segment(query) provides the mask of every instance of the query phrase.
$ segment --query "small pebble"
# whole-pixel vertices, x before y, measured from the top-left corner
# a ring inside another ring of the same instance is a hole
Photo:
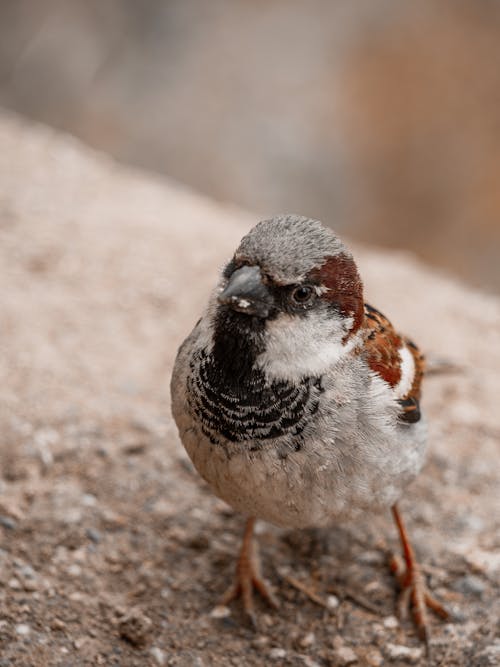
[[[328,609],[334,611],[332,610],[336,610],[339,606],[340,602],[338,597],[334,595],[329,595],[326,600],[326,604]]]
[[[32,579],[37,577],[37,575],[34,569],[29,565],[23,565],[20,570],[20,573],[23,577]]]
[[[370,594],[376,591],[379,591],[382,587],[382,585],[380,581],[376,580],[372,580],[371,582],[367,583],[365,587],[364,586],[364,591],[366,594]]]
[[[13,530],[15,529],[17,525],[15,520],[9,517],[4,515],[0,515],[0,526],[1,526],[9,530]]]
[[[261,635],[252,640],[252,645],[253,647],[258,649],[262,649],[268,646],[269,642],[270,641],[268,637],[264,635]]]
[[[82,572],[82,568],[77,564],[70,564],[67,569],[67,573],[71,576],[77,577],[81,576]]]
[[[96,506],[97,502],[97,499],[95,495],[87,493],[88,494],[83,494],[81,501],[84,506],[88,507],[92,507]]]
[[[358,657],[354,651],[351,648],[343,646],[336,649],[335,654],[336,661],[339,666],[344,667],[354,664],[358,662]]]
[[[118,621],[118,628],[120,636],[128,641],[135,646],[140,647],[144,646],[149,638],[153,628],[153,624],[150,618],[145,615],[139,609],[133,608]]]
[[[419,662],[422,656],[423,652],[421,648],[410,648],[403,645],[399,645],[388,643],[386,646],[386,651],[387,657],[391,660],[402,660],[412,664]]]
[[[204,535],[197,535],[190,538],[187,542],[187,546],[197,551],[204,551],[210,547],[210,542],[208,538]]]
[[[38,590],[40,586],[40,581],[37,573],[31,566],[27,565],[23,565],[20,569],[19,574],[20,582],[24,590],[28,592],[34,592]]]
[[[370,550],[372,551],[366,551],[362,553],[357,557],[357,561],[362,564],[371,565],[378,565],[383,563],[385,559],[384,554],[380,551]]]
[[[75,591],[69,594],[69,599],[75,602],[80,602],[84,600],[84,594],[79,591]]]
[[[386,631],[382,624],[376,622],[371,625],[374,636],[378,638],[387,636],[386,635]]]
[[[306,667],[320,667],[319,663],[314,660],[309,656],[305,655],[301,656],[300,656],[305,666]]]
[[[23,578],[22,581],[22,587],[24,591],[29,592],[33,592],[33,593],[37,591],[39,587],[39,583],[37,580],[28,578]]]
[[[89,528],[86,530],[86,534],[89,539],[96,544],[100,543],[102,538],[101,533],[97,530],[93,528]]]
[[[231,611],[227,606],[221,605],[216,605],[218,606],[214,607],[210,613],[210,617],[216,619],[220,619],[229,617],[231,615]]]
[[[470,594],[480,596],[485,592],[486,586],[482,579],[474,575],[467,575],[462,577],[455,582],[452,589],[465,594]]]
[[[31,630],[30,626],[26,624],[20,624],[16,625],[15,630],[18,635],[25,636],[29,635]]]
[[[165,652],[159,648],[157,647],[153,647],[150,649],[150,653],[153,658],[158,665],[164,665],[165,663]]]
[[[79,524],[82,520],[82,513],[80,509],[76,507],[72,508],[65,509],[62,518],[63,522],[68,525],[75,524]]]
[[[493,575],[496,570],[500,568],[500,551],[493,552],[481,549],[476,549],[465,554],[464,555],[465,559],[476,572],[484,573]]]
[[[397,618],[396,617],[391,615],[383,619],[383,624],[386,629],[395,629],[399,626],[399,622]]]
[[[262,624],[266,626],[267,627],[273,627],[274,623],[274,621],[272,617],[268,614],[262,614],[260,618]]]
[[[125,444],[122,450],[124,454],[131,456],[135,456],[140,455],[144,453],[148,446],[146,441],[138,440],[140,441],[130,442]]]
[[[306,648],[310,648],[315,642],[316,638],[314,633],[310,632],[300,639],[298,643],[300,647],[306,649]]]
[[[286,652],[283,648],[279,648],[277,647],[272,649],[271,649],[269,653],[269,657],[271,660],[275,660],[284,659],[286,656]]]
[[[380,667],[383,663],[383,658],[380,652],[376,650],[371,650],[365,654],[365,659],[367,663],[370,667]]]
[[[66,624],[60,619],[56,617],[57,618],[54,618],[50,624],[51,629],[54,630],[61,631],[66,629]]]

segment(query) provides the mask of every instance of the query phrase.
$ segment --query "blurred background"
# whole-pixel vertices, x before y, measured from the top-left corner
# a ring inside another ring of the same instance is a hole
[[[216,198],[241,204],[262,215],[287,211],[318,217],[352,239],[416,252],[424,260],[487,290],[500,292],[500,2],[493,0],[442,0],[438,2],[399,0],[310,0],[140,0],[3,0],[0,4],[0,105],[68,132],[126,162],[168,175]]]

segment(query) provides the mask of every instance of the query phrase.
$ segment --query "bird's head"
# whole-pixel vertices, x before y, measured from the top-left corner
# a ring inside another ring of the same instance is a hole
[[[260,222],[243,238],[232,259],[224,268],[216,296],[214,315],[214,339],[220,355],[238,355],[241,364],[249,342],[254,358],[246,362],[258,365],[268,376],[278,379],[296,379],[305,375],[320,375],[352,348],[355,335],[363,321],[363,295],[362,284],[352,255],[334,233],[316,220],[294,215],[283,215]]]

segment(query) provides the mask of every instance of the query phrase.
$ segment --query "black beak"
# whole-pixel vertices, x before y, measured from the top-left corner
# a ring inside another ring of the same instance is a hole
[[[219,303],[226,305],[236,311],[261,318],[265,318],[268,316],[273,303],[272,295],[266,286],[262,281],[262,275],[259,266],[244,266],[232,273],[226,286],[218,297]]]

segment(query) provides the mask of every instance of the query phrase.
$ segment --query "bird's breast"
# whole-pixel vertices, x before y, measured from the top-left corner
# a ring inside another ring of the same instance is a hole
[[[187,393],[189,409],[201,425],[204,433],[215,443],[219,440],[234,442],[261,441],[288,435],[299,436],[318,409],[322,391],[321,378],[306,378],[296,383],[281,381],[268,382],[263,372],[255,368],[241,378],[236,379],[227,376],[208,352],[199,349],[190,362],[190,371],[187,378]]]

